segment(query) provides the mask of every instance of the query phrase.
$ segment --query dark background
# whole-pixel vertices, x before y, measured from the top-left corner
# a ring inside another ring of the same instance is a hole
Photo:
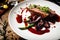
[[[53,2],[59,5],[60,7],[60,0],[47,0]]]

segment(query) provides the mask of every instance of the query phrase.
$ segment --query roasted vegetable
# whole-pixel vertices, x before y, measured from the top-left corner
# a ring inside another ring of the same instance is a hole
[[[27,27],[20,28],[18,29],[24,30],[28,29],[34,26],[34,24],[31,24]]]

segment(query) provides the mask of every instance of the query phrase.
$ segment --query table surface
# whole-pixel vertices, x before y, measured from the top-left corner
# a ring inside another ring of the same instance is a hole
[[[1,18],[0,18],[0,40],[26,40],[16,34],[17,34],[13,32],[13,30],[10,28],[10,25],[8,24],[8,15],[9,15],[10,10],[7,11],[4,13],[4,15],[1,16]],[[5,23],[5,24],[4,23]],[[7,24],[7,25],[6,25]],[[5,26],[4,25],[5,25]],[[4,29],[5,28],[5,29]]]
[[[2,14],[2,17],[0,19],[0,40],[26,40],[22,38],[15,33],[13,31],[10,27],[8,23],[8,15],[10,11],[9,9],[3,16]],[[3,29],[4,25],[3,27],[4,23],[3,25],[4,22],[8,24],[5,29],[5,30]]]

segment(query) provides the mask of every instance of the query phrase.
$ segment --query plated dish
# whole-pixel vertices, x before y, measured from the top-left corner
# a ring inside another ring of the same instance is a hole
[[[21,24],[22,22],[24,25],[24,27],[18,28],[22,30],[27,30],[27,28],[30,32],[41,35],[42,34],[50,32],[49,27],[50,29],[50,25],[54,25],[56,22],[60,22],[60,16],[56,14],[56,12],[47,7],[43,7],[39,5],[31,4],[30,3],[29,7],[23,8],[19,8],[22,10],[20,14],[21,15],[17,14],[16,21]],[[27,12],[28,12],[28,13],[27,14]],[[55,26],[54,27],[55,29]]]
[[[28,40],[39,40],[42,39],[43,40],[43,39],[46,39],[46,40],[48,39],[49,40],[51,39],[52,40],[53,39],[53,40],[59,38],[60,35],[59,34],[60,32],[59,32],[59,29],[60,28],[59,25],[60,25],[60,14],[59,14],[60,12],[59,12],[59,8],[60,8],[59,6],[56,5],[56,4],[47,1],[40,1],[40,0],[38,0],[38,2],[36,2],[37,0],[36,1],[33,0],[33,1],[23,2],[23,3],[18,4],[16,7],[14,7],[11,11],[9,15],[9,23],[11,27],[15,33],[24,38],[28,39]],[[49,6],[48,4],[50,4]],[[50,38],[51,36],[52,38]],[[55,35],[55,36],[52,35]],[[54,7],[56,7],[54,8]],[[55,36],[57,36],[55,37]],[[36,38],[36,37],[38,37]],[[56,38],[56,37],[58,37]],[[45,3],[45,4],[44,4]],[[58,34],[57,34],[58,33]],[[49,36],[48,35],[49,35]],[[48,36],[48,37],[47,36]],[[47,38],[46,38],[47,37]]]

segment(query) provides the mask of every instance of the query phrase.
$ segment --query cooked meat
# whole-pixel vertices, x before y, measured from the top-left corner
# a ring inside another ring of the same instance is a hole
[[[36,8],[31,9],[27,8],[27,10],[28,10],[32,13],[36,14],[37,15],[41,15],[43,19],[44,18],[47,17],[49,14],[45,12],[43,12],[40,10]]]

